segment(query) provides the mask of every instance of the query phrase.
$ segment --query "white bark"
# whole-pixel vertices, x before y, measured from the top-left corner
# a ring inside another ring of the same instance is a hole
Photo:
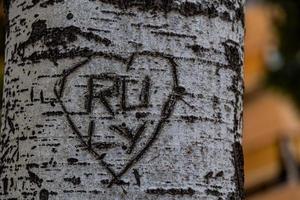
[[[40,0],[34,1],[12,0],[8,2],[9,22],[7,37],[4,98],[0,144],[1,152],[0,181],[0,199],[70,199],[74,200],[93,199],[109,200],[130,199],[188,200],[205,199],[243,199],[243,178],[241,140],[243,34],[243,0],[170,0],[166,1],[154,0]]]

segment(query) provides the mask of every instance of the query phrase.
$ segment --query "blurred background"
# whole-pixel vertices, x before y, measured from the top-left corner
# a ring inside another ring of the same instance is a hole
[[[300,104],[300,39],[300,0],[268,0],[260,1],[248,0],[246,8],[246,29],[245,52],[245,75],[244,120],[244,133],[245,179],[246,197],[250,200],[293,200],[300,199],[300,186],[299,182],[300,162],[300,120],[299,116]]]
[[[299,113],[300,109],[300,38],[300,0],[248,0],[246,8],[246,29],[245,52],[245,87],[244,110],[244,138],[245,172],[245,180],[246,196],[247,200],[293,200],[300,199],[300,117]],[[4,41],[5,17],[2,8],[0,14],[0,94],[2,94]],[[0,4],[4,3],[0,0]]]

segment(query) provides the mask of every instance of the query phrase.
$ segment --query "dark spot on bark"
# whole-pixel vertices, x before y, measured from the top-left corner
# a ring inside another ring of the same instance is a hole
[[[216,176],[217,177],[223,177],[224,176],[224,172],[222,171],[221,171],[217,173]]]
[[[65,17],[69,20],[73,19],[73,17],[74,17],[72,13],[67,13],[69,14]]]
[[[196,54],[199,55],[203,55],[204,52],[208,52],[210,50],[199,45],[189,45],[185,47],[192,49],[191,50]]]
[[[69,182],[70,182],[75,185],[79,185],[81,182],[81,181],[80,177],[75,177],[75,176],[71,178],[64,178],[64,181]]]
[[[207,185],[209,182],[209,181],[213,176],[213,172],[211,171],[207,173],[204,177],[204,180],[205,178]]]
[[[207,195],[217,196],[218,197],[222,195],[222,193],[221,193],[217,190],[206,189],[205,191]]]
[[[45,189],[42,189],[39,194],[39,199],[42,200],[48,200],[49,198],[49,191]]]
[[[177,189],[177,188],[166,189],[162,188],[158,188],[154,189],[148,189],[145,191],[147,194],[162,195],[168,195],[166,194],[173,195],[189,195],[191,196],[195,194],[195,190],[194,190],[191,188],[186,189],[180,188]]]
[[[72,165],[78,162],[78,159],[74,158],[68,158],[67,160],[69,165]]]
[[[122,180],[118,180],[113,184],[120,185],[129,185],[131,184]],[[110,183],[110,180],[106,179],[104,179],[100,181],[102,184],[107,185]]]
[[[20,25],[22,25],[22,26],[26,25],[26,20],[27,19],[24,18],[20,19]]]
[[[39,165],[35,163],[30,163],[26,165],[26,168],[27,170],[33,168],[39,168]]]
[[[34,173],[29,170],[28,169],[29,178],[30,182],[34,183],[38,185],[38,187],[41,187],[42,185],[43,179],[40,178]]]
[[[105,185],[109,184],[110,181],[108,179],[104,179],[100,181],[101,183]]]
[[[137,119],[139,119],[147,117],[149,113],[145,112],[136,112],[136,114],[135,115]]]
[[[182,87],[183,86],[179,86],[174,88],[174,91],[176,94],[177,95],[181,96],[179,95],[185,95],[186,93],[186,88]]]

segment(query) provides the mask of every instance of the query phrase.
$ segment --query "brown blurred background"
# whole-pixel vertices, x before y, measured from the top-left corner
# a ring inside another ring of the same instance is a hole
[[[276,0],[260,1],[249,0],[246,7],[246,29],[245,52],[245,90],[244,113],[244,142],[245,168],[245,179],[246,197],[250,200],[293,200],[300,199],[299,171],[300,169],[300,119],[298,114],[300,106],[300,66],[300,42],[296,39],[300,33],[300,3],[295,0]],[[1,25],[0,36],[0,88],[2,93],[4,42],[4,38],[5,16],[2,8],[0,14],[0,21]]]
[[[300,86],[297,75],[300,75],[299,70],[299,40],[297,40],[297,34],[299,34],[299,22],[300,3],[294,0],[275,0],[273,1],[248,1],[246,8],[246,30],[245,53],[245,90],[244,113],[244,138],[245,170],[245,184],[247,199],[256,200],[293,200],[300,199],[299,175],[300,151],[300,131],[299,104],[298,89],[300,92]]]

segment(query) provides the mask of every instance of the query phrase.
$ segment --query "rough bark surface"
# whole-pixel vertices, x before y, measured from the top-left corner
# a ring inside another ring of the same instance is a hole
[[[38,199],[42,200],[63,199],[82,200],[87,199],[116,200],[123,199],[138,200],[155,199],[162,200],[243,199],[243,160],[241,144],[241,125],[243,82],[242,72],[243,58],[243,0],[75,0],[6,0],[8,15],[4,98],[0,144],[0,199]]]

